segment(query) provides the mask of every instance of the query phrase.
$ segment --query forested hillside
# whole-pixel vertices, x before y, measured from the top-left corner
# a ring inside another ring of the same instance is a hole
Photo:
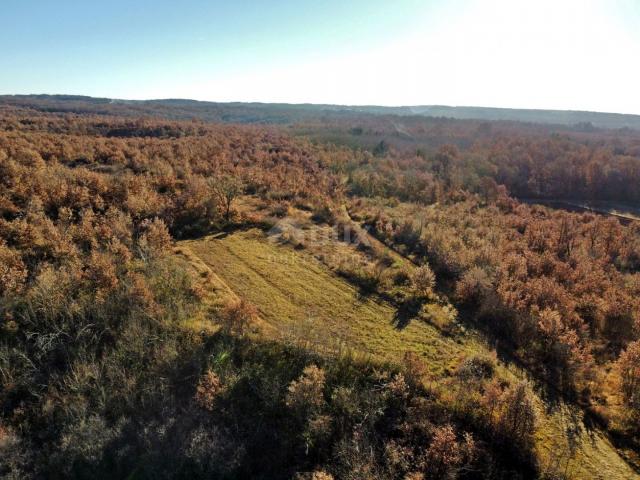
[[[487,121],[503,121],[546,124],[573,129],[640,129],[640,116],[636,115],[582,111],[546,110],[428,105],[394,107],[372,106],[354,106],[311,104],[292,104],[229,102],[223,103],[177,99],[165,99],[136,101],[66,95],[18,95],[14,96],[0,96],[1,102],[19,106],[54,112],[88,112],[108,114],[133,114],[160,115],[174,119],[200,118],[205,120],[244,123],[270,123],[287,124],[311,119],[348,118],[377,115],[410,116]]]
[[[576,213],[521,203],[518,198],[606,201],[640,207],[640,134],[633,131],[366,114],[347,117],[314,113],[282,122],[208,118],[191,106],[115,104],[80,98],[6,100],[0,103],[0,475],[6,478],[295,478],[300,479],[563,478],[635,478],[640,469],[640,223],[591,213]],[[559,420],[553,408],[573,417]]]

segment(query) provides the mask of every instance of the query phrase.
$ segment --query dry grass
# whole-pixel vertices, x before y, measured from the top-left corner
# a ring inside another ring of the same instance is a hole
[[[271,243],[265,239],[263,233],[257,230],[231,234],[224,238],[208,237],[202,240],[181,242],[180,249],[186,247],[197,256],[196,265],[202,262],[216,272],[233,291],[238,292],[257,307],[261,318],[276,329],[282,337],[299,339],[321,348],[335,349],[348,348],[361,355],[370,355],[383,360],[394,361],[400,359],[406,350],[412,350],[422,355],[434,374],[440,374],[465,356],[481,350],[482,346],[468,334],[457,341],[443,337],[437,328],[421,321],[412,321],[403,329],[396,328],[396,308],[375,298],[361,295],[358,289],[335,275],[311,255]],[[218,288],[219,294],[226,295],[224,289]]]

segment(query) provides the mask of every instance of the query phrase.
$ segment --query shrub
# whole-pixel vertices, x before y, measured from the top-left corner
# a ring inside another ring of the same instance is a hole
[[[19,290],[26,279],[27,275],[27,270],[18,253],[8,248],[0,238],[0,295],[6,292]]]
[[[335,223],[335,216],[329,204],[323,203],[322,204],[316,205],[314,207],[311,219],[317,223],[324,223],[331,224]]]
[[[227,334],[233,334],[243,336],[251,325],[256,321],[257,315],[257,309],[250,303],[243,299],[238,300],[232,300],[226,303],[219,317],[223,332]]]
[[[456,373],[460,378],[468,380],[477,379],[487,379],[493,377],[497,363],[497,359],[494,351],[494,356],[482,355],[475,355],[463,361],[458,368]]]
[[[394,231],[393,238],[395,242],[405,245],[408,249],[410,253],[416,250],[420,242],[420,238],[421,232],[415,229],[413,222],[409,220],[407,220],[400,226]]]
[[[423,473],[422,472],[418,472],[412,471],[414,472],[410,472],[405,475],[404,480],[424,480],[425,478]]]
[[[301,474],[297,474],[294,478],[297,480],[334,480],[334,476],[324,470],[319,469],[314,471],[309,473],[309,472]]]
[[[409,396],[409,389],[404,376],[402,373],[396,373],[393,377],[386,385],[386,387],[392,396],[397,399],[404,400]]]
[[[286,398],[286,405],[293,409],[304,412],[316,410],[324,404],[324,399],[323,392],[325,385],[325,371],[314,365],[310,365],[304,369],[302,374],[298,379],[291,382],[288,387]]]
[[[290,208],[288,203],[284,202],[279,202],[274,205],[270,210],[270,215],[277,218],[281,218],[285,217],[289,214],[289,210]]]
[[[141,234],[137,244],[142,258],[147,259],[151,259],[159,257],[168,252],[172,242],[167,225],[160,219],[156,218],[152,220],[145,219],[140,226]]]
[[[463,303],[474,306],[481,305],[484,300],[492,289],[492,283],[490,278],[482,268],[477,267],[473,267],[464,273],[461,278],[456,284],[456,297]]]
[[[330,437],[332,425],[332,416],[317,414],[310,417],[307,422],[307,425],[303,433],[303,437],[305,442],[306,451],[313,447],[318,447]]]
[[[436,429],[431,442],[424,456],[425,469],[429,478],[454,478],[462,465],[473,461],[475,454],[476,447],[473,438],[470,434],[465,434],[464,441],[462,445],[458,443],[454,429],[451,425],[445,425]]]
[[[507,442],[513,442],[526,447],[532,445],[537,416],[529,386],[526,381],[522,381],[506,390],[501,399],[502,406],[497,425],[499,431]]]
[[[403,365],[406,379],[412,387],[417,387],[421,385],[428,372],[427,366],[421,358],[414,352],[409,351],[404,354],[403,361]]]
[[[435,286],[435,275],[429,266],[426,264],[414,270],[411,277],[412,288],[416,296],[425,297],[429,297],[433,294],[433,290]]]
[[[334,478],[332,475],[322,470],[320,470],[312,473],[311,478],[311,480],[333,480]]]
[[[223,389],[222,383],[218,376],[211,370],[208,370],[200,379],[196,389],[195,400],[198,405],[202,408],[209,411],[213,411],[214,405],[216,399]]]

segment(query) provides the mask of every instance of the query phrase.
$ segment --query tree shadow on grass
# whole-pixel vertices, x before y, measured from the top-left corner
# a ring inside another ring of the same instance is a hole
[[[208,225],[196,225],[184,226],[177,232],[172,232],[174,236],[177,240],[199,240],[209,237],[211,238],[222,239],[237,232],[242,232],[257,228],[266,231],[259,224],[248,222],[232,222]]]
[[[411,297],[397,306],[392,322],[396,329],[401,330],[407,327],[414,318],[418,317],[425,302],[424,298]]]

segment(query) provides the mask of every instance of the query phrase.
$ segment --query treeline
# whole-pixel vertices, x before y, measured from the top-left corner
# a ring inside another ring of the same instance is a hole
[[[634,205],[640,204],[640,194],[635,186],[640,180],[640,139],[636,138],[632,141],[607,143],[594,141],[580,142],[570,138],[552,138],[535,141],[525,139],[510,139],[497,142],[488,149],[486,160],[496,169],[493,177],[498,183],[506,185],[514,196],[553,199],[573,199],[589,201],[609,201],[624,202]]]
[[[521,137],[516,135],[477,143],[467,148],[458,148],[452,145],[443,145],[435,149],[402,150],[393,147],[394,143],[382,140],[371,149],[371,159],[350,167],[353,193],[366,196],[389,195],[426,203],[444,199],[442,188],[453,193],[463,191],[491,195],[497,186],[504,186],[512,196],[525,199],[572,200],[584,202],[618,202],[622,207],[637,207],[640,203],[640,194],[636,186],[640,180],[640,138],[626,141],[583,141],[568,137],[553,136],[545,137]],[[441,183],[434,182],[434,178],[440,179]]]

